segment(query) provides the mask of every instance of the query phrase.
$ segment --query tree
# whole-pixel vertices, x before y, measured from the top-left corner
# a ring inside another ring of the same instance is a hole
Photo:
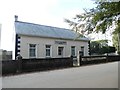
[[[113,39],[114,41],[113,42],[114,46],[116,43],[117,47],[117,51],[120,52],[120,19],[119,21],[120,17],[119,14],[120,16],[120,8],[119,10],[120,5],[120,1],[118,2],[109,2],[99,3],[97,9],[100,11],[96,13],[93,18],[93,24],[94,22],[96,26],[96,30],[98,31],[102,31],[104,34],[108,28],[108,31],[111,27],[114,22],[116,26],[116,27],[113,33]],[[103,21],[98,25],[97,26],[97,21]],[[114,39],[115,38],[114,35],[118,36],[117,37],[117,39]]]
[[[116,51],[115,48],[116,47],[108,46],[108,40],[98,40],[96,41],[92,41],[91,44],[91,48],[90,46],[91,50],[91,54],[101,54],[110,53],[114,53]]]
[[[91,54],[103,54],[108,53],[108,40],[99,40],[95,41],[92,41],[91,44],[91,48],[90,46],[91,50]]]
[[[90,9],[84,9],[85,13],[80,14],[75,16],[74,20],[73,21],[66,19],[65,18],[65,22],[69,23],[69,24],[72,28],[74,30],[77,32],[79,32],[81,34],[89,34],[95,32],[99,33],[100,32],[104,33],[115,25],[116,28],[114,29],[114,33],[117,33],[118,35],[118,41],[119,45],[118,43],[119,47],[118,50],[120,50],[120,42],[119,44],[120,40],[120,19],[119,21],[120,13],[120,8],[119,10],[120,5],[120,1],[118,2],[113,2],[110,0],[108,1],[110,2],[96,2],[97,6],[97,7]]]
[[[119,6],[120,8],[120,2],[98,2],[97,4],[99,5],[96,7],[96,11],[94,15],[93,16],[92,23],[96,25],[96,30],[101,31],[104,33],[105,33],[105,32],[109,27],[110,29],[110,27],[114,21],[116,21],[114,22],[118,25],[116,26],[120,26],[118,24],[118,15],[120,15],[120,11]],[[99,21],[99,25],[98,23]]]
[[[118,52],[119,53],[120,53],[119,50],[120,46],[119,48],[119,43],[120,43],[118,39],[118,37],[119,35],[115,33],[113,35],[112,42],[113,40],[113,45],[116,49]]]
[[[91,54],[98,54],[99,47],[99,43],[96,41],[92,41],[90,44]]]

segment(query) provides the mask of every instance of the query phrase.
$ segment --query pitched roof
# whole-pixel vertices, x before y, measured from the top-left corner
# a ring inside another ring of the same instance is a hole
[[[48,37],[55,38],[66,39],[70,39],[74,40],[72,39],[81,40],[89,41],[89,39],[85,37],[82,37],[76,38],[80,35],[76,33],[75,32],[68,29],[61,28],[49,26],[42,25],[30,23],[27,22],[15,21],[15,28],[16,34],[26,35],[33,36]]]

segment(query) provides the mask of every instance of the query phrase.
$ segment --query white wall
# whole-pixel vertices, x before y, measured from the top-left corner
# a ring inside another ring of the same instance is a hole
[[[21,54],[23,58],[29,58],[29,44],[37,44],[37,58],[43,58],[47,57],[45,55],[45,45],[51,45],[52,47],[52,57],[59,57],[57,53],[58,52],[57,48],[58,50],[58,46],[63,46],[64,48],[64,56],[62,57],[67,57],[71,55],[71,46],[76,46],[76,55],[79,53],[77,52],[81,50],[81,46],[84,46],[85,47],[85,51],[84,55],[88,55],[88,42],[82,41],[67,40],[54,39],[46,38],[35,37],[25,36],[21,36],[20,50],[20,54]],[[65,41],[68,43],[65,45],[55,44],[55,41]]]

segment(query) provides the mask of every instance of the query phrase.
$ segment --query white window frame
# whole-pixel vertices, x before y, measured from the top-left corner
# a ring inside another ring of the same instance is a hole
[[[71,46],[71,54],[72,56],[76,56],[76,51],[76,46]],[[75,55],[72,55],[72,47],[75,47],[74,49],[75,49],[74,51]]]
[[[28,44],[29,49],[28,47],[29,50],[27,51],[29,51],[28,56],[29,54],[29,58],[37,58],[37,44]],[[30,56],[30,45],[35,45],[35,56]]]
[[[51,47],[50,48],[46,48],[47,44],[46,46],[45,44],[45,56],[48,57],[52,57],[52,45],[47,45]],[[50,56],[47,56],[46,53],[47,53],[46,50],[47,49],[51,50],[50,51]]]

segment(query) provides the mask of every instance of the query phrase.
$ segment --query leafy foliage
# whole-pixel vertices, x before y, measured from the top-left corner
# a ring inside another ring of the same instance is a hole
[[[91,45],[90,49],[91,47],[91,54],[99,54],[112,53],[116,51],[115,47],[109,46],[108,45],[108,40],[100,40],[96,41],[92,41],[90,47]]]
[[[119,48],[116,50],[120,51],[120,9],[119,10],[120,6],[120,1],[118,2],[114,2],[111,0],[107,0],[107,2],[97,2],[99,0],[93,0],[96,1],[97,6],[97,7],[90,9],[84,9],[85,13],[80,14],[75,16],[75,17],[73,21],[66,19],[65,18],[65,22],[69,23],[73,30],[80,33],[81,34],[87,35],[88,34],[96,32],[97,33],[101,32],[104,33],[108,30],[110,30],[113,26],[114,24],[115,26],[115,28],[113,34],[117,34],[118,36],[118,41],[115,41],[119,44],[118,45]],[[114,40],[116,40],[115,38]]]
[[[85,9],[83,10],[87,13],[83,13],[79,15],[76,15],[76,16],[73,21],[66,19],[65,18],[65,22],[66,22],[71,26],[72,30],[73,30],[81,34],[90,33],[92,32],[93,28],[95,28],[95,27],[92,22],[92,17],[90,16],[94,15],[94,12],[87,12],[87,10]],[[93,10],[91,9],[91,11],[95,11]]]
[[[102,30],[103,33],[105,33],[106,29],[111,26],[113,21],[115,21],[117,24],[118,21],[117,16],[120,15],[120,8],[119,10],[120,5],[120,1],[118,2],[100,2],[96,3],[99,5],[96,7],[96,11],[98,11],[94,14],[93,19],[94,20],[92,20],[95,25],[97,25],[97,26],[96,30]],[[99,22],[102,21],[98,26],[97,23],[98,25],[98,21]],[[118,24],[117,26],[119,26]]]
[[[118,27],[119,26],[120,26],[118,22],[117,24],[118,20],[118,16],[120,15],[120,8],[119,10],[120,5],[120,1],[118,2],[96,2],[97,6],[97,7],[87,10],[88,9],[84,9],[85,13],[80,14],[75,16],[74,20],[73,21],[66,19],[65,18],[65,22],[69,23],[70,26],[73,27],[72,29],[78,32],[78,31],[83,34],[85,34],[87,32],[88,34],[94,32],[98,32],[96,33],[100,32],[105,33],[106,31],[106,29],[110,28],[113,23],[113,21],[115,21]]]

